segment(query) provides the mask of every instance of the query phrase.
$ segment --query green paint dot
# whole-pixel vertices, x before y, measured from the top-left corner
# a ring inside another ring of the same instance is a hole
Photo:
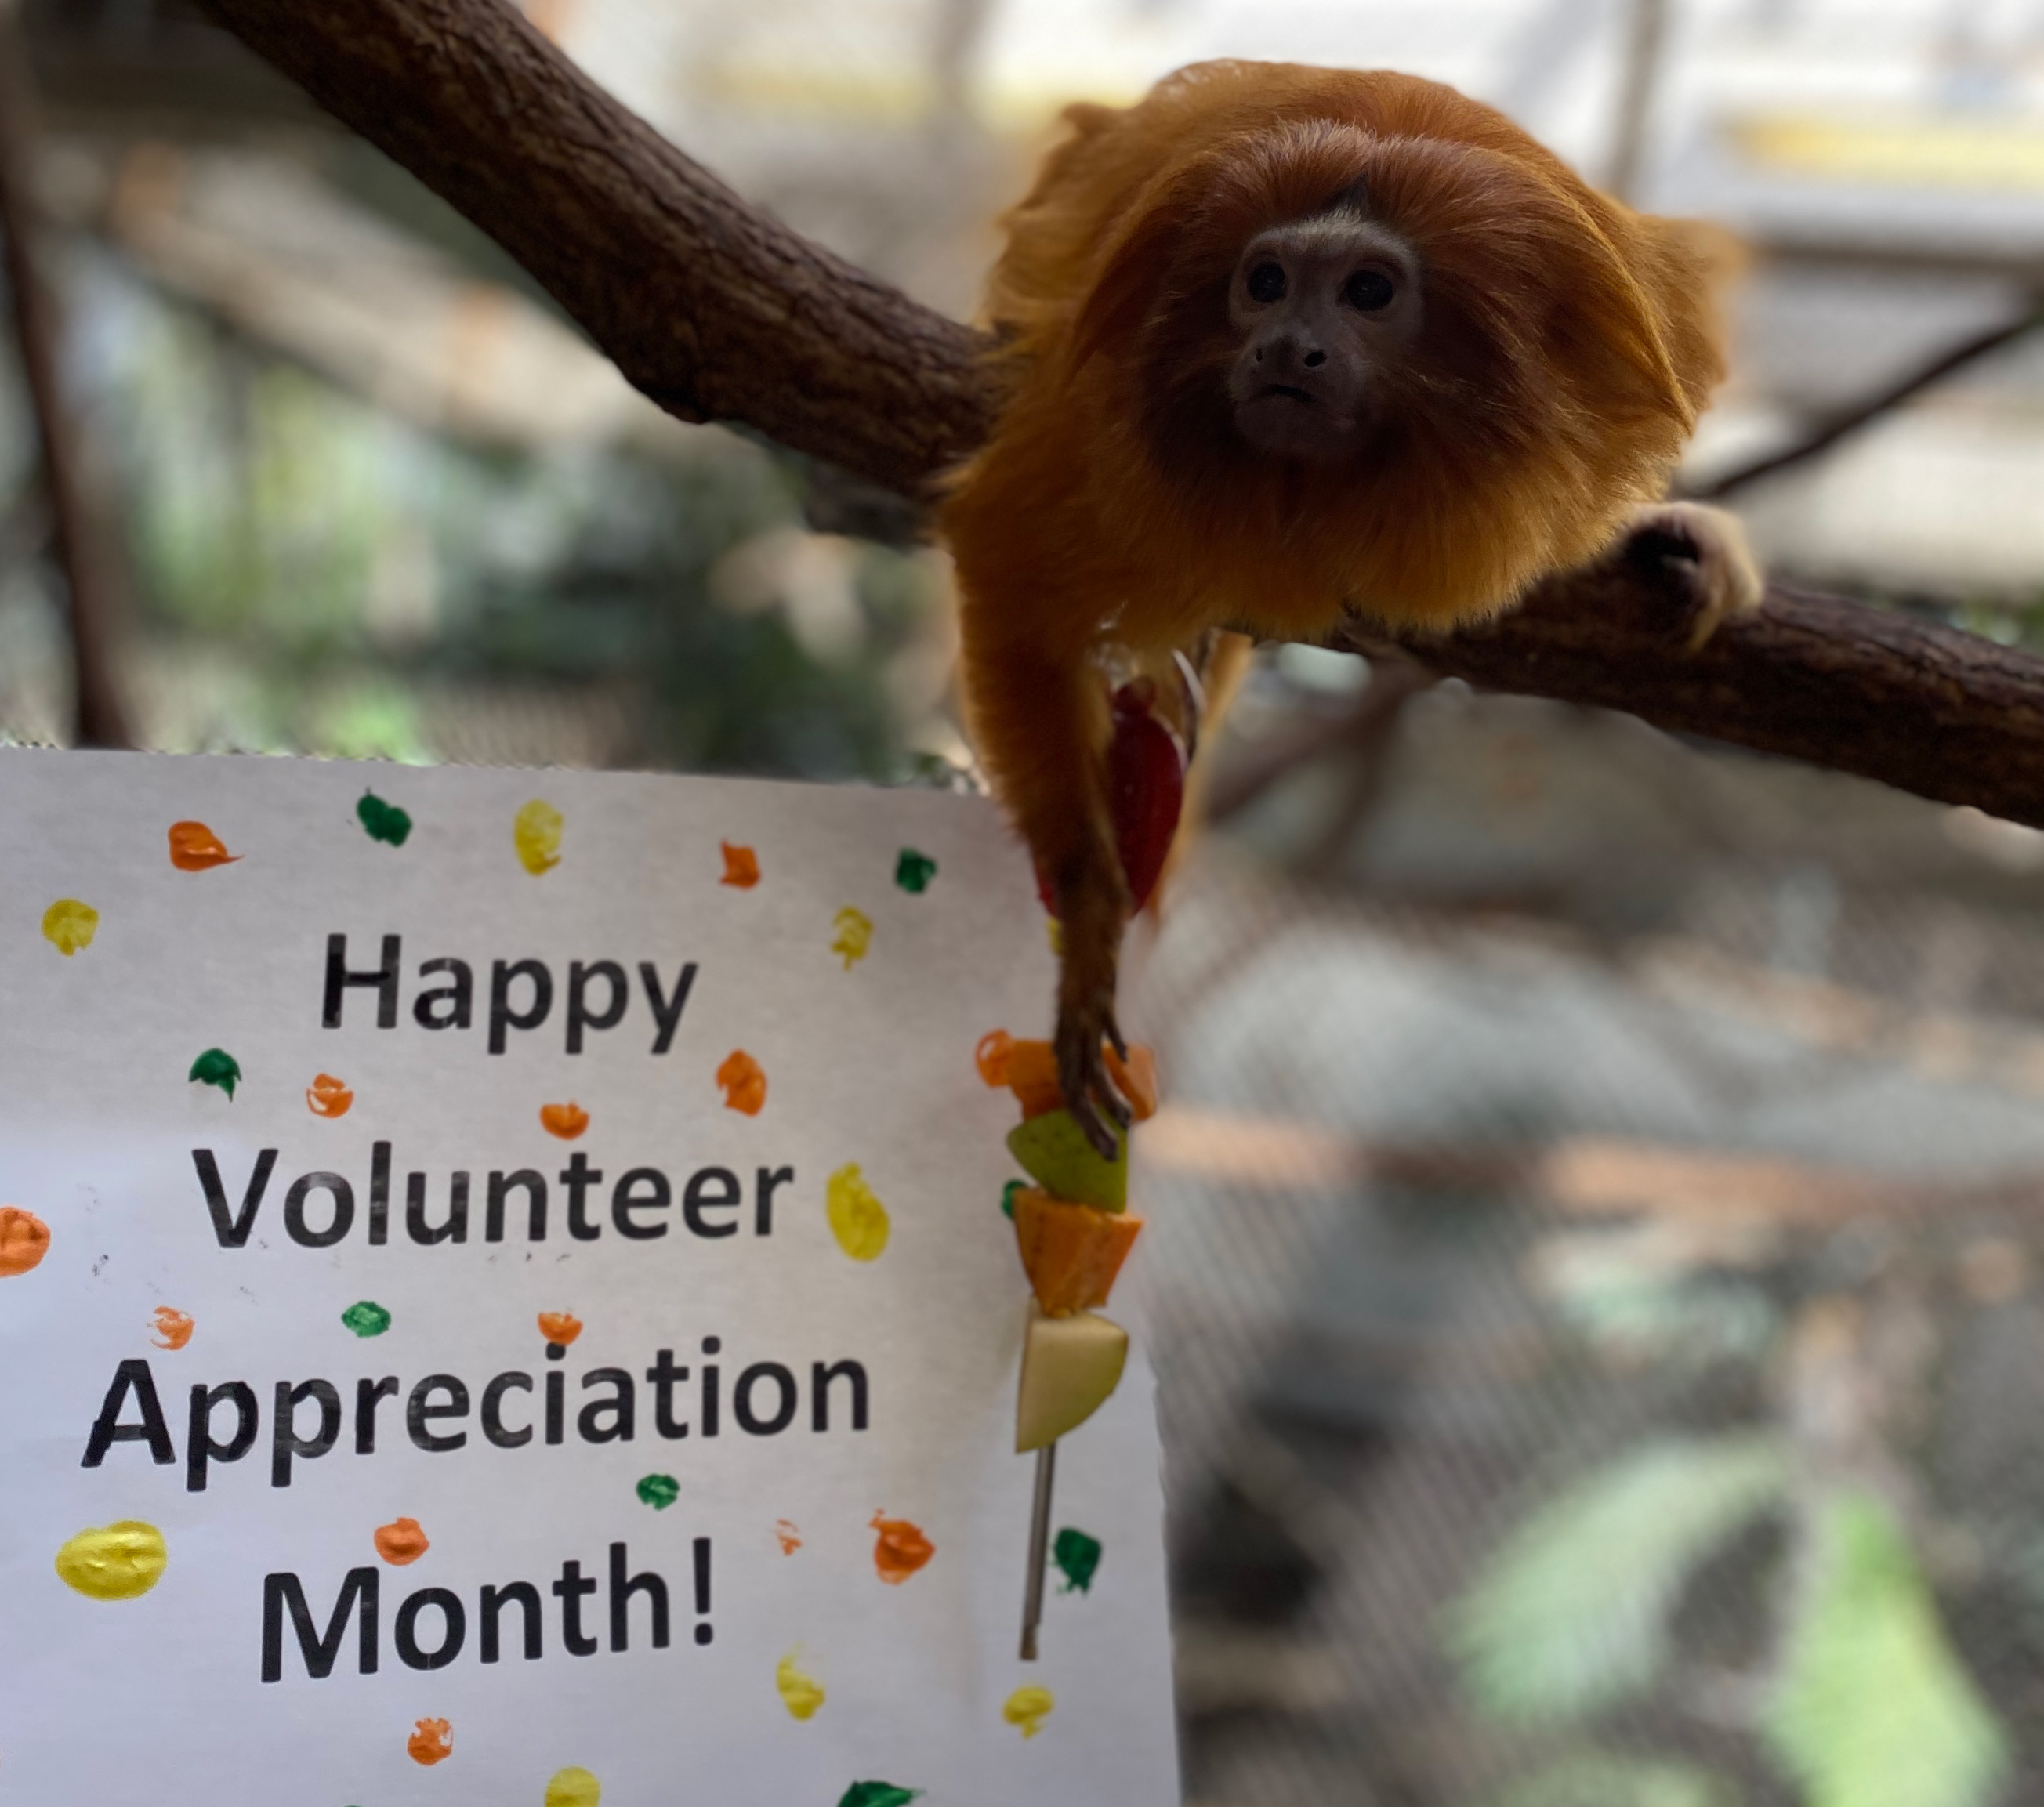
[[[1083,1532],[1070,1527],[1058,1531],[1053,1543],[1053,1559],[1066,1580],[1062,1591],[1089,1592],[1089,1586],[1101,1559],[1103,1548],[1100,1541]]]
[[[855,1782],[841,1799],[837,1807],[904,1807],[918,1797],[922,1791],[903,1788],[888,1782],[875,1781]]]
[[[392,1315],[388,1310],[372,1302],[363,1300],[353,1304],[340,1315],[344,1326],[359,1337],[365,1339],[378,1336],[387,1331],[392,1323]]]
[[[403,846],[413,828],[412,819],[405,811],[382,800],[367,790],[356,805],[356,812],[363,828],[372,839],[395,846]]]
[[[681,1490],[678,1481],[670,1475],[653,1473],[643,1477],[636,1484],[635,1491],[640,1501],[657,1510],[663,1510],[676,1502]]]
[[[1004,1215],[1012,1220],[1014,1214],[1014,1203],[1018,1193],[1027,1188],[1028,1182],[1016,1179],[1008,1181],[1003,1188],[1001,1196],[1001,1210]]]
[[[915,849],[903,848],[899,854],[894,880],[900,888],[912,894],[920,894],[925,891],[937,873],[936,861]]]
[[[193,1063],[187,1080],[220,1088],[231,1099],[243,1075],[236,1061],[223,1049],[213,1048],[203,1052]]]

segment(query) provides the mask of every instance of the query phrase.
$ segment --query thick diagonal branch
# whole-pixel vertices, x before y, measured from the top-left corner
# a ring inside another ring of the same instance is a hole
[[[320,102],[488,232],[537,278],[640,390],[682,417],[743,422],[790,447],[914,497],[984,438],[998,405],[983,338],[836,259],[747,204],[588,79],[501,0],[206,0],[216,15]],[[1833,598],[1777,589],[1760,616],[1727,626],[1700,654],[1686,654],[1687,614],[1665,570],[1622,561],[1549,582],[1522,611],[1487,627],[1404,648],[1436,670],[1485,685],[1626,710],[1655,723],[1870,777],[1926,796],[2044,827],[2044,661],[1967,635]]]
[[[743,421],[786,444],[912,494],[980,442],[991,420],[990,394],[975,366],[984,340],[794,234],[744,201],[584,75],[504,0],[207,0],[216,16],[337,117],[407,168],[498,241],[545,287],[639,389],[682,419]]]

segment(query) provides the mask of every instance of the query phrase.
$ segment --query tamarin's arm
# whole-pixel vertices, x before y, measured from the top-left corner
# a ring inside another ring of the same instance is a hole
[[[1055,899],[1062,937],[1056,1049],[1066,1107],[1097,1148],[1111,1156],[1116,1141],[1102,1115],[1125,1128],[1129,1111],[1108,1078],[1101,1049],[1104,1037],[1125,1053],[1114,1010],[1119,949],[1129,900],[1112,829],[1105,764],[1110,727],[1108,692],[1085,639],[1058,632],[1058,620],[1083,622],[1085,612],[1020,594],[1011,573],[990,584],[962,570],[963,662],[967,704],[978,748]]]

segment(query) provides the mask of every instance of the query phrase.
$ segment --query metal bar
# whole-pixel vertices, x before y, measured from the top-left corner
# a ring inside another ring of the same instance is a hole
[[[1048,1555],[1057,1443],[1054,1441],[1039,1449],[1035,1472],[1020,1653],[1021,1660],[1035,1662],[1038,1657],[1038,1634],[1042,1618]]]

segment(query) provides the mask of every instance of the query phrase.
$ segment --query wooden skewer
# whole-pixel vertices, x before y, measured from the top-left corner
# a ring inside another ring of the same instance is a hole
[[[1043,1615],[1057,1445],[1055,1441],[1039,1449],[1035,1473],[1020,1652],[1021,1660],[1034,1662],[1038,1659],[1039,1631]]]

